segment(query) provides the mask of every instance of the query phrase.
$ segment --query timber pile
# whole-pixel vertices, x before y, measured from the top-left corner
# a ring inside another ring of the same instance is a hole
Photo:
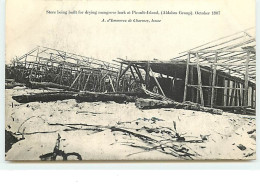
[[[68,86],[58,84],[50,82],[30,82],[26,85],[30,88],[35,89],[43,88],[44,89],[53,88],[62,89],[67,91],[71,91],[78,92],[79,90],[72,88]]]
[[[14,79],[5,79],[5,89],[11,89],[15,87],[21,87],[25,86],[25,84],[16,82],[15,83]]]
[[[77,103],[84,102],[95,102],[100,101],[105,102],[110,101],[114,101],[118,103],[130,102],[134,102],[138,98],[135,96],[129,96],[122,94],[111,94],[92,92],[88,92],[80,93],[68,91],[56,91],[54,92],[49,92],[37,93],[22,95],[12,96],[13,99],[20,103],[39,102],[48,102],[61,100],[72,99],[76,99]]]
[[[182,103],[176,102],[172,100],[171,101],[167,100],[162,100],[148,99],[138,98],[135,103],[136,107],[140,109],[146,109],[165,108],[171,108],[182,109],[199,111],[212,113],[213,114],[217,114],[221,115],[223,114],[223,110],[219,109],[204,107],[199,105],[199,104],[191,102],[186,102]]]
[[[79,93],[76,97],[76,101],[80,103],[81,102],[92,102],[103,101],[101,102],[113,101],[118,103],[129,102],[136,102],[134,101],[138,98],[135,96],[128,96],[124,94],[109,94],[105,93],[91,92],[85,92],[83,93]]]
[[[50,92],[40,93],[30,94],[24,95],[12,96],[13,99],[20,103],[38,102],[48,102],[60,100],[71,99],[75,99],[75,95],[78,93],[66,91],[62,91],[60,92]]]
[[[168,101],[172,101],[172,99],[168,98],[165,96],[161,95],[157,93],[152,92],[146,89],[146,87],[142,84],[141,88],[144,93],[148,96],[153,98],[154,99],[163,100]]]

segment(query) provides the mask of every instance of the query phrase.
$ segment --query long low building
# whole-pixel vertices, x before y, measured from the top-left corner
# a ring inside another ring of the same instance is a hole
[[[184,52],[180,53],[180,55],[168,61],[154,60],[129,60],[119,59],[123,67],[123,73],[130,70],[134,78],[139,82],[145,84],[147,89],[156,92],[180,102],[189,101],[199,103],[203,106],[221,108],[227,110],[239,110],[255,112],[256,98],[256,55],[255,48],[256,44],[255,37],[253,37],[254,29],[250,29],[212,41]]]

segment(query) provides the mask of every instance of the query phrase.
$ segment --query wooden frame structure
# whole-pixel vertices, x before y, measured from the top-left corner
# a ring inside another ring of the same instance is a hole
[[[121,84],[117,84],[118,72],[121,64],[114,62],[107,62],[79,55],[50,48],[38,46],[32,50],[20,57],[15,58],[12,62],[13,65],[7,66],[7,71],[6,75],[13,76],[17,82],[50,82],[82,91],[109,92],[115,92],[117,88],[117,90],[124,91],[128,91],[129,74],[125,74]]]
[[[182,79],[184,84],[183,91],[179,91],[183,93],[182,100],[183,102],[188,101],[199,103],[203,106],[214,107],[229,110],[243,109],[245,114],[246,109],[251,109],[254,113],[256,105],[256,54],[255,50],[256,42],[254,36],[254,27],[246,30],[215,40],[181,53],[180,55],[168,61],[154,60],[150,61],[144,60],[129,60],[119,59],[122,64],[127,65],[124,72],[126,72],[130,68],[132,76],[136,79],[135,75],[140,78],[136,82],[145,84],[148,89],[153,90],[149,87],[150,83],[150,78],[154,79],[159,90],[158,92],[165,96],[167,96],[163,89],[162,84],[159,83],[159,78],[165,75],[174,79]],[[134,68],[136,74],[132,73]],[[158,74],[157,78],[154,73],[154,72]],[[175,69],[175,71],[170,71]]]

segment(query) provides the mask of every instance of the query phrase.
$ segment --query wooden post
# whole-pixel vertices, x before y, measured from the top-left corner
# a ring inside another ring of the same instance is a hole
[[[238,106],[242,106],[241,101],[241,90],[240,83],[237,83],[237,86],[238,90],[237,88],[238,94]]]
[[[204,102],[203,93],[202,85],[201,74],[200,65],[198,51],[196,54],[197,71],[198,75],[198,82],[200,93],[200,95],[201,105],[204,106]]]
[[[190,77],[191,81],[191,85],[194,85],[194,68],[191,64],[190,69],[190,73],[191,79]],[[191,101],[194,102],[195,101],[194,98],[194,93],[195,95],[194,91],[194,87],[191,87]]]
[[[119,83],[122,69],[122,65],[124,64],[120,63],[120,68],[119,69],[117,78],[116,83],[116,91],[118,91],[119,87]]]
[[[210,107],[212,108],[214,105],[214,100],[215,96],[214,98],[215,92],[214,93],[215,88],[216,74],[217,60],[217,51],[215,54],[215,59],[213,67],[213,76],[212,81],[211,96],[211,100]]]
[[[189,71],[190,56],[190,52],[188,52],[186,65],[186,69],[185,82],[184,90],[183,101],[184,103],[186,101],[187,91],[188,85]]]
[[[252,86],[251,99],[251,108],[254,109],[254,90],[255,90],[253,86]]]
[[[145,80],[146,88],[149,89],[150,79],[150,73],[149,75],[150,69],[150,63],[148,60],[146,68],[146,73]]]
[[[246,64],[245,67],[246,67],[245,72],[245,79],[243,80],[245,80],[244,84],[245,82],[244,99],[244,106],[248,106],[248,82],[249,74],[249,70],[248,66],[250,58],[250,53],[248,50],[247,52]],[[244,115],[246,112],[246,108],[244,108]]]
[[[110,75],[108,75],[111,87],[112,87],[113,92],[115,92],[115,89]]]
[[[130,70],[134,80],[136,81],[136,79],[134,73],[132,69],[132,66],[130,66]]]
[[[227,95],[226,102],[226,106],[229,106],[230,90],[229,88],[230,86],[230,79],[228,79],[227,82]]]
[[[63,78],[64,68],[65,64],[63,64],[61,70],[60,82],[59,83],[61,86]]]
[[[133,66],[142,84],[144,82],[143,78],[141,74],[141,73],[136,65]]]
[[[238,90],[239,86],[239,84],[237,81],[236,86],[236,91],[235,95],[236,99],[236,106],[239,106],[239,88]]]
[[[151,68],[150,70],[152,75],[158,87],[163,95],[164,97],[165,95],[165,94],[160,85],[152,70]]]
[[[233,80],[231,91],[230,100],[229,105],[232,106],[233,106],[233,102],[234,96],[235,92],[234,94],[235,90],[235,86],[236,82],[234,81]]]
[[[92,73],[92,71],[88,76],[84,86],[83,91],[85,91],[87,86],[87,84]]]
[[[70,87],[71,89],[80,76],[82,72],[82,70],[77,77],[75,79],[71,85]]]
[[[211,70],[209,72],[209,80],[208,78],[209,83],[208,86],[212,87],[212,83],[213,71],[213,65],[209,66],[211,67]],[[207,103],[210,108],[211,102],[211,88],[207,88],[207,90],[206,88],[208,96],[207,99]]]
[[[119,77],[120,79],[124,74],[125,76],[125,74],[130,67],[131,67],[131,63],[128,63],[128,65],[121,73]]]

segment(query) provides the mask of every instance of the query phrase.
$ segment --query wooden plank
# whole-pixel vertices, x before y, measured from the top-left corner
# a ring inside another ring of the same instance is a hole
[[[191,85],[194,85],[194,67],[192,66],[190,66],[190,73]],[[195,93],[194,90],[196,89],[192,88],[191,89],[191,101],[194,102],[194,97]]]
[[[213,77],[212,81],[211,96],[211,100],[210,105],[211,109],[214,105],[214,100],[215,96],[214,98],[215,93],[214,90],[215,92],[215,87],[216,83],[215,85],[216,81],[216,72],[217,58],[217,53],[215,53],[215,62],[214,60],[215,64],[213,66],[213,75],[212,79]]]
[[[137,66],[138,65],[135,65],[133,66],[142,84],[144,82],[143,78],[139,69]]]
[[[239,90],[235,89],[235,97],[234,95],[235,100],[235,104],[233,105],[238,106],[239,106],[238,103],[238,91]],[[237,88],[238,84],[237,82],[235,85],[235,88]]]
[[[211,71],[210,71],[208,80],[208,84],[212,86],[213,71],[213,65],[211,65]],[[207,102],[210,107],[211,101],[211,88],[206,90],[208,98],[207,96]]]
[[[116,91],[118,91],[120,78],[122,69],[122,65],[123,65],[121,62],[120,67],[118,73],[116,84]]]
[[[224,88],[225,86],[224,91],[224,101],[223,106],[226,106],[227,102],[227,82],[228,82],[226,78],[224,78]]]
[[[115,92],[115,89],[110,75],[108,75],[111,87],[112,87],[113,92]]]
[[[247,51],[247,56],[245,68],[245,76],[244,81],[245,79],[244,85],[245,83],[244,99],[244,106],[247,106],[248,104],[248,72],[249,74],[248,66],[250,53],[248,52]]]
[[[128,65],[123,71],[120,75],[119,78],[121,78],[127,71],[131,66],[130,62]]]
[[[82,73],[82,70],[79,74],[74,80],[70,87],[71,88],[72,88]]]
[[[92,75],[92,71],[88,76],[84,86],[83,91],[85,91],[89,80],[91,75]]]
[[[151,67],[150,68],[150,63],[148,60],[146,66],[146,71],[145,80],[146,88],[149,89],[150,81],[150,74],[149,74]]]
[[[136,78],[133,71],[132,67],[131,65],[130,70],[134,80],[136,81]]]
[[[233,87],[231,91],[231,95],[229,105],[232,106],[233,106],[233,103],[235,91],[236,82],[234,80],[233,83],[232,87]]]
[[[223,89],[227,88],[228,89],[239,89],[241,88],[230,87],[216,86],[213,88],[218,89]],[[210,86],[202,85],[203,88],[212,88],[212,86]],[[188,84],[190,85],[186,85],[190,87],[195,87],[195,88],[199,86],[197,85],[192,85]],[[245,89],[243,88],[242,88],[243,90]],[[217,81],[217,78],[216,79]]]
[[[254,91],[255,91],[254,87],[252,87],[251,98],[251,108],[254,109]]]
[[[188,85],[189,73],[189,69],[190,57],[190,53],[189,52],[187,56],[186,67],[185,84],[184,89],[183,102],[187,101],[186,100],[187,92]]]
[[[151,68],[150,70],[152,75],[158,87],[163,95],[164,96],[166,97],[164,92],[161,87],[159,83],[152,70]]]
[[[238,89],[237,90],[238,96],[237,94],[238,98],[238,106],[242,106],[241,101],[241,94],[240,90],[241,92],[240,84],[238,81],[237,86]]]
[[[199,89],[200,93],[199,91],[200,95],[201,105],[204,106],[203,90],[202,87],[201,72],[200,68],[199,57],[198,53],[196,53],[196,54],[196,58],[197,66],[198,80]]]

